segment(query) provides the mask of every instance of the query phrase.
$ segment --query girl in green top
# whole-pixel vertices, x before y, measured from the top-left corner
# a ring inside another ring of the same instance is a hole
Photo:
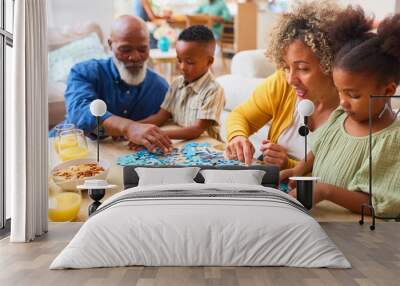
[[[295,167],[281,172],[281,179],[285,179],[291,176],[301,176],[312,171],[314,176],[320,177],[320,182],[316,184],[315,190],[314,203],[324,200],[329,200],[354,212],[361,212],[361,204],[368,203],[369,175],[369,123],[368,102],[371,95],[391,96],[395,94],[396,88],[400,81],[400,14],[385,19],[379,26],[376,33],[370,32],[372,27],[372,19],[367,19],[362,9],[349,7],[339,17],[331,32],[331,38],[334,43],[339,43],[333,66],[333,79],[340,96],[340,107],[334,112],[326,123],[312,135],[311,148],[307,162],[302,161]],[[372,106],[372,164],[373,176],[372,180],[373,204],[377,215],[391,217],[400,215],[400,122],[391,108],[391,102],[389,98],[373,99]],[[291,191],[291,195],[295,195],[295,191]]]

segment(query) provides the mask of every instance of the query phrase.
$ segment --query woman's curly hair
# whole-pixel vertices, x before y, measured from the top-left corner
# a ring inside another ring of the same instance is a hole
[[[334,56],[334,49],[327,32],[328,27],[335,22],[336,16],[342,9],[334,2],[330,0],[316,1],[298,2],[292,6],[292,11],[284,14],[279,18],[277,23],[271,33],[271,41],[267,50],[267,56],[281,69],[284,64],[283,58],[285,54],[287,46],[295,40],[300,40],[311,49],[320,61],[321,68],[325,74],[329,74],[332,69],[332,64]]]

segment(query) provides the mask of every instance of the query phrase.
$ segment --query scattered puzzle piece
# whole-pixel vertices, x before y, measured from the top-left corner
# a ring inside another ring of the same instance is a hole
[[[137,165],[157,166],[166,165],[186,166],[199,165],[206,165],[210,166],[217,165],[219,166],[224,165],[243,165],[242,162],[235,160],[226,160],[224,157],[223,152],[214,151],[209,148],[210,144],[206,142],[202,143],[191,142],[184,145],[181,149],[175,148],[168,154],[164,154],[159,149],[154,152],[149,152],[146,148],[127,155],[122,156],[117,159],[117,164],[122,166]]]

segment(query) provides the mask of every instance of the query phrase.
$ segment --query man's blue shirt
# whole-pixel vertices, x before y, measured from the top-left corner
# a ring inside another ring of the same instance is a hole
[[[112,58],[100,60],[91,60],[76,64],[71,70],[68,78],[65,96],[65,102],[67,111],[66,122],[75,124],[77,128],[82,129],[87,132],[93,131],[96,126],[96,118],[91,114],[89,106],[91,102],[96,99],[101,99],[107,103],[107,113],[101,117],[101,122],[113,115],[117,115],[137,121],[145,118],[159,111],[161,105],[168,89],[168,83],[160,76],[148,68],[146,74],[144,81],[137,86],[131,86],[122,81]]]

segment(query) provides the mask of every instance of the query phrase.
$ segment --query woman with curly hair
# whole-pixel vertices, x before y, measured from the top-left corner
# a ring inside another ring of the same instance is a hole
[[[229,116],[227,123],[228,143],[225,154],[231,159],[237,159],[249,165],[253,158],[255,150],[248,137],[269,122],[269,132],[262,144],[260,150],[263,154],[263,160],[267,163],[277,165],[282,169],[295,167],[296,162],[304,157],[304,141],[297,132],[303,121],[297,110],[297,106],[301,99],[310,99],[315,104],[315,113],[310,117],[309,124],[311,131],[319,127],[339,105],[339,97],[332,80],[332,66],[334,47],[328,36],[327,29],[336,21],[336,16],[341,10],[333,1],[312,1],[298,4],[290,13],[283,14],[278,21],[271,35],[271,43],[266,54],[277,64],[278,70],[256,87],[249,99],[234,109]]]

